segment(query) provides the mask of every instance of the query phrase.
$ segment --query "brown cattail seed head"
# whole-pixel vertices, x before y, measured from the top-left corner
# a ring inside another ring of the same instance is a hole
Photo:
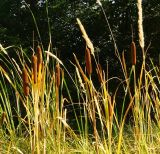
[[[96,70],[98,77],[99,82],[102,83],[103,82],[102,69],[101,65],[99,64],[98,63]]]
[[[37,83],[37,57],[38,56],[34,55],[32,57],[32,75],[34,83]]]
[[[37,57],[38,69],[38,73],[39,71],[43,61],[42,56],[42,51],[40,46],[37,46]]]
[[[134,42],[132,40],[131,47],[131,59],[132,65],[136,65],[136,46]]]
[[[59,87],[60,85],[60,67],[59,63],[57,63],[55,69],[55,74],[56,82],[56,86]]]
[[[86,50],[85,55],[86,67],[88,75],[91,75],[92,73],[92,68],[91,55],[90,51],[87,47]]]
[[[24,68],[22,72],[23,86],[24,95],[27,96],[29,95],[29,83],[28,74],[26,68]]]

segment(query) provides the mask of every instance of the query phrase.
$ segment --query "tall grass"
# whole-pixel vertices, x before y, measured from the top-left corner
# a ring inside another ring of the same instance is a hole
[[[0,150],[1,153],[80,153],[133,153],[159,153],[160,133],[160,110],[159,112],[160,104],[160,70],[158,66],[150,62],[152,67],[148,70],[145,66],[145,56],[143,56],[143,64],[139,75],[136,70],[136,44],[132,41],[131,46],[132,60],[131,58],[132,67],[130,72],[126,63],[125,54],[119,55],[113,33],[112,35],[116,53],[124,75],[124,77],[120,79],[116,77],[108,78],[108,71],[111,69],[103,70],[100,64],[96,59],[94,53],[94,47],[85,30],[81,21],[77,19],[78,24],[86,43],[85,59],[86,65],[85,69],[82,68],[76,55],[74,53],[75,79],[71,76],[61,60],[51,52],[50,42],[46,52],[40,45],[35,49],[32,55],[26,55],[22,48],[9,47],[5,48],[0,44],[0,55],[1,59],[0,72],[0,87],[1,91],[0,96],[0,135],[1,139]],[[65,78],[66,72],[70,76],[70,80],[75,87],[75,96],[77,95],[78,102],[73,102],[72,97]],[[108,86],[112,80],[118,80],[119,84],[114,93],[110,95]],[[96,88],[93,78],[93,70],[97,71],[97,77],[100,88]],[[18,61],[10,57],[10,49],[15,50]],[[121,101],[117,99],[119,89],[123,90],[124,95]],[[122,106],[121,113],[116,112],[120,104]],[[63,89],[67,91],[68,96],[63,96]],[[131,119],[127,125],[126,120],[128,116]],[[144,46],[141,45],[143,54],[145,53]],[[105,13],[102,4],[98,1],[103,10],[104,15]],[[91,67],[94,60],[95,68]]]

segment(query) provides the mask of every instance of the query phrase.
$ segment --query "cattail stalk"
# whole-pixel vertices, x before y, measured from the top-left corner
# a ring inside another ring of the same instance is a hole
[[[91,75],[92,73],[92,68],[91,55],[90,51],[87,47],[86,50],[85,55],[86,67],[88,75]]]
[[[136,65],[136,46],[134,42],[132,40],[131,47],[131,59],[132,65]]]
[[[24,68],[22,72],[23,86],[24,95],[27,96],[29,95],[29,83],[28,74],[26,68]]]
[[[32,74],[33,80],[36,85],[37,82],[37,57],[38,56],[34,55],[32,57]]]

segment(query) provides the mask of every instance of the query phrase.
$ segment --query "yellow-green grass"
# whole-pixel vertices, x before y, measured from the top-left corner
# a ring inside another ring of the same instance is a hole
[[[92,72],[87,73],[82,69],[77,57],[74,54],[75,62],[75,80],[71,79],[79,95],[79,100],[78,104],[82,103],[83,105],[82,109],[80,109],[80,114],[77,114],[77,110],[74,106],[74,103],[70,97],[70,91],[68,88],[68,96],[64,97],[62,91],[63,88],[67,89],[67,84],[65,80],[65,72],[68,72],[62,62],[53,54],[48,51],[42,53],[49,57],[48,61],[44,58],[40,65],[35,77],[35,66],[28,64],[32,61],[24,55],[23,50],[19,50],[17,56],[22,58],[19,63],[9,57],[8,49],[1,47],[1,56],[3,56],[3,64],[0,68],[1,74],[1,106],[0,110],[1,148],[0,146],[1,153],[58,153],[135,153],[155,153],[160,152],[158,145],[160,141],[160,132],[159,128],[160,124],[159,117],[159,89],[158,85],[160,81],[159,68],[151,62],[153,68],[150,70],[144,70],[143,64],[140,76],[136,74],[136,66],[133,65],[130,73],[127,73],[127,67],[123,55],[121,62],[124,73],[124,79],[119,79],[120,83],[112,97],[106,84],[115,78],[107,79],[105,72],[96,61],[93,55],[89,56],[94,59],[97,66],[97,78],[101,77],[99,85],[102,88],[96,89],[92,80]],[[121,84],[125,90],[123,102],[116,102],[117,92],[120,86]],[[67,116],[68,109],[63,105],[66,100],[71,107],[73,104],[72,112],[74,116],[68,117]],[[122,106],[124,106],[123,113],[119,115],[116,111],[117,103],[122,103]],[[132,75],[134,78],[134,91],[130,92],[130,79]],[[132,120],[130,123],[126,123],[126,117],[128,116],[128,112],[132,112]],[[26,95],[25,90],[26,82],[29,89]],[[18,119],[17,125],[15,125],[14,117]],[[55,67],[49,68],[50,61]],[[23,70],[25,70],[28,80],[24,75]],[[77,127],[73,127],[72,120]],[[127,94],[129,97],[129,101],[126,100]],[[145,74],[145,82],[143,77]],[[25,111],[25,115],[21,113]]]

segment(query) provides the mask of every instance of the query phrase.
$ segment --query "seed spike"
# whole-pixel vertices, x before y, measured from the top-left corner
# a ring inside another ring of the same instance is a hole
[[[86,63],[86,67],[88,75],[91,75],[92,73],[92,68],[91,55],[90,51],[86,46],[85,59]]]
[[[22,72],[23,86],[24,95],[27,96],[29,95],[29,84],[28,73],[25,67],[24,67]]]

